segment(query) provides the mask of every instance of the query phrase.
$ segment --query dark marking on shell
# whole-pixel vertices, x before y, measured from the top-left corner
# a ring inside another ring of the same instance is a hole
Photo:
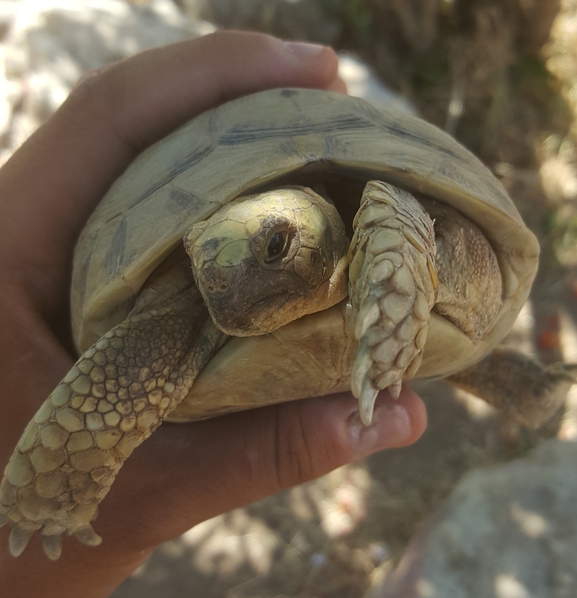
[[[82,303],[84,301],[86,289],[86,283],[91,260],[92,258],[92,251],[87,251],[85,257],[85,258],[78,272],[78,285],[77,285],[79,301]],[[96,239],[98,236],[97,232],[88,237],[85,241],[85,245],[88,247],[93,247]]]
[[[167,176],[160,180],[153,186],[127,206],[128,211],[145,200],[153,194],[159,189],[167,185],[179,175],[207,157],[213,150],[213,146],[210,145],[199,148],[195,148],[195,151],[177,162],[170,171]]]
[[[111,278],[117,274],[120,270],[120,266],[124,263],[126,249],[127,233],[127,215],[125,214],[120,221],[112,239],[106,256],[105,265],[107,273]]]
[[[170,191],[166,207],[169,212],[173,214],[179,215],[186,211],[186,213],[194,213],[200,210],[206,203],[206,202],[196,195],[186,191],[178,187],[173,187]]]
[[[280,94],[281,97],[287,98],[291,98],[295,96],[299,95],[299,91],[295,89],[283,89]]]
[[[265,139],[284,138],[284,139],[303,135],[310,135],[325,134],[333,132],[337,129],[342,131],[374,128],[374,123],[361,117],[352,114],[336,118],[329,119],[322,123],[305,120],[298,122],[291,122],[281,126],[255,127],[254,123],[237,125],[230,128],[220,139],[221,145],[241,145],[258,141]]]

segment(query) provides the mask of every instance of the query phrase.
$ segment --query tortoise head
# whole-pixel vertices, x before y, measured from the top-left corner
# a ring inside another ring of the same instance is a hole
[[[223,207],[208,219],[191,227],[184,237],[185,248],[192,261],[193,275],[215,324],[224,332],[232,336],[250,336],[267,333],[303,315],[323,310],[341,301],[347,294],[346,257],[348,242],[343,223],[335,207],[310,189],[295,187],[271,191],[240,198]]]

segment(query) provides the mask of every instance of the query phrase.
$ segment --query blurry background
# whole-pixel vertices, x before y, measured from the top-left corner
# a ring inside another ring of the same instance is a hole
[[[0,162],[5,161],[24,139],[54,111],[83,72],[150,47],[208,33],[218,27],[258,30],[289,38],[322,42],[355,54],[342,63],[354,93],[383,98],[375,81],[382,81],[425,118],[449,132],[480,157],[504,184],[542,246],[542,265],[532,297],[507,341],[547,361],[577,361],[577,153],[577,0],[12,0],[0,0]],[[199,525],[178,540],[159,547],[154,557],[113,595],[117,598],[193,596],[239,598],[281,597],[356,598],[389,576],[411,537],[446,498],[464,473],[475,467],[521,458],[543,439],[557,437],[565,441],[577,439],[577,393],[570,393],[565,411],[543,429],[533,433],[505,421],[479,401],[439,383],[418,386],[429,406],[430,426],[422,440],[410,448],[390,451],[338,470],[321,479]],[[526,598],[539,595],[519,581],[494,594],[500,598]],[[565,583],[568,593],[549,596],[576,596],[576,575]],[[567,534],[577,533],[567,522]]]

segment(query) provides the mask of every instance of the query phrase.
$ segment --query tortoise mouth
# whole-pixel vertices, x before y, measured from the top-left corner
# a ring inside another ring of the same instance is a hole
[[[261,335],[266,334],[295,319],[286,316],[293,308],[296,299],[295,294],[283,290],[256,299],[239,309],[235,302],[231,300],[231,309],[219,309],[220,313],[216,314],[211,309],[211,315],[217,327],[228,335],[237,337]],[[279,327],[279,320],[283,321]]]

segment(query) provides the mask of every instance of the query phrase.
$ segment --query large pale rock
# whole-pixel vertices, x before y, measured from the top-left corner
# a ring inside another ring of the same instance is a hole
[[[577,443],[552,440],[543,444],[526,458],[506,464],[473,471],[465,476],[437,515],[413,542],[396,570],[382,586],[371,591],[365,598],[574,598],[577,594]]]
[[[85,72],[150,48],[171,43],[213,31],[215,27],[205,22],[191,20],[184,17],[172,0],[144,0],[135,4],[119,0],[22,0],[18,2],[0,2],[0,22],[6,29],[0,53],[1,78],[0,85],[0,137],[3,141],[0,151],[0,163],[4,161],[30,134],[52,114],[65,99],[74,85]]]

